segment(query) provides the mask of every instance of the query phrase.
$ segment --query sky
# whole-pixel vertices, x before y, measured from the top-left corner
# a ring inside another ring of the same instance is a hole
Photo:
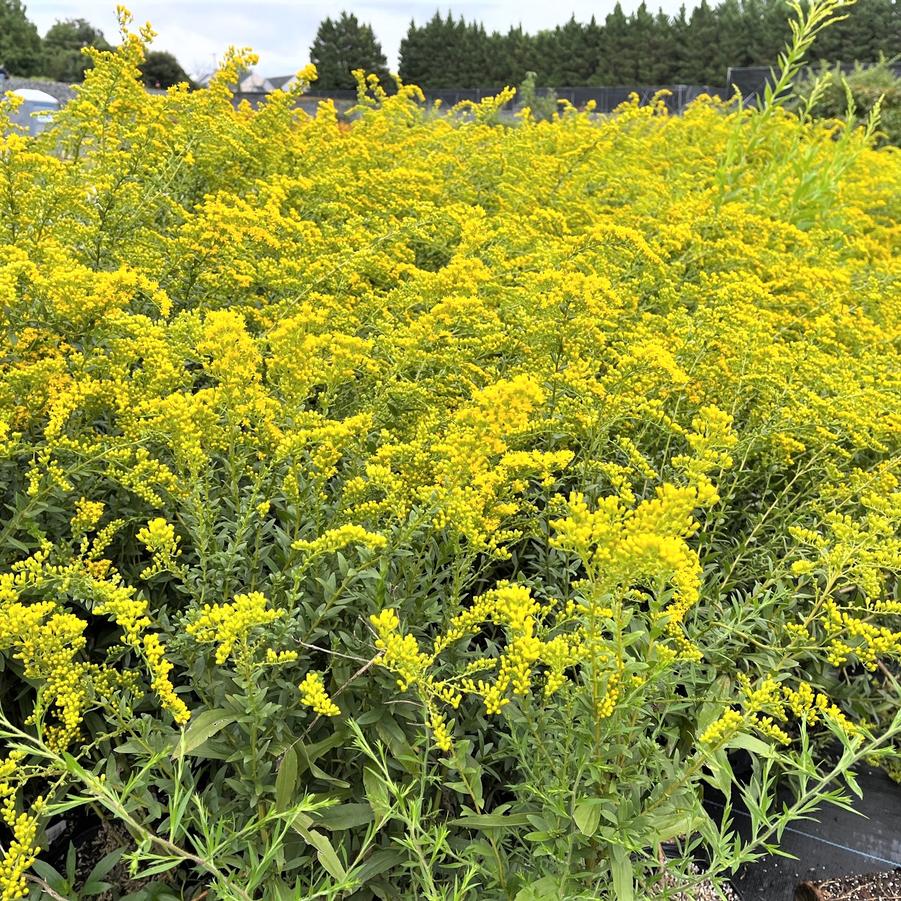
[[[293,73],[308,62],[309,49],[320,21],[327,16],[336,17],[343,8],[372,25],[393,70],[397,66],[397,50],[412,17],[418,24],[432,17],[439,5],[435,0],[400,2],[393,0],[346,0],[341,5],[313,0],[140,0],[124,1],[134,14],[136,25],[150,21],[158,35],[153,48],[172,52],[192,77],[208,73],[229,45],[252,47],[261,56],[257,71],[266,77]],[[616,0],[568,0],[561,4],[540,0],[463,0],[448,7],[446,1],[439,6],[443,15],[450,8],[455,16],[482,21],[488,30],[506,31],[510,25],[520,24],[530,33],[564,23],[572,15],[584,22],[594,15],[601,21],[612,8]],[[43,35],[57,19],[83,18],[102,30],[109,42],[117,43],[116,0],[25,0],[28,15]],[[683,0],[652,0],[647,4],[654,10],[659,4],[667,13],[675,13]],[[622,5],[627,14],[640,0],[623,0]]]

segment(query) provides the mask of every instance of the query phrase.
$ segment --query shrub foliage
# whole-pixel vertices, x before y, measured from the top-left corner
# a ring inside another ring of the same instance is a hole
[[[0,492],[0,782],[3,897],[224,898],[667,898],[704,876],[717,880],[776,841],[789,821],[854,789],[852,763],[890,755],[898,726],[899,570],[899,154],[871,147],[874,128],[841,127],[786,112],[775,95],[756,111],[702,99],[680,117],[630,102],[607,121],[565,106],[549,121],[492,125],[509,95],[435,116],[410,86],[389,97],[360,75],[360,102],[350,129],[325,102],[313,118],[295,109],[295,93],[275,94],[257,110],[233,105],[228,86],[248,60],[234,52],[206,91],[147,94],[139,76],[149,32],[132,33],[124,16],[122,45],[94,57],[78,95],[37,139],[0,128]],[[54,833],[80,807],[102,822],[112,851],[90,877],[54,861]],[[829,5],[798,13],[795,49],[830,16]],[[732,798],[751,811],[750,834],[735,838]]]

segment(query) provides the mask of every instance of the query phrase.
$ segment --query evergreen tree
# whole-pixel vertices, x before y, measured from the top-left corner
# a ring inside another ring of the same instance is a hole
[[[701,0],[701,3],[692,10],[689,20],[689,27],[686,35],[688,60],[693,62],[693,67],[689,71],[690,77],[687,82],[700,85],[709,84],[713,85],[723,83],[725,72],[720,72],[720,65],[713,52],[719,40],[719,30],[716,11],[709,6],[706,0]]]
[[[42,59],[42,48],[41,39],[35,26],[27,18],[26,9],[19,0],[0,0],[0,63],[10,75],[29,76],[40,74]]]
[[[656,21],[643,0],[629,18],[629,36],[628,43],[635,74],[635,83],[641,85],[653,85],[658,83],[658,76],[665,73],[658,69],[654,52],[654,47],[656,40]]]
[[[485,51],[487,56],[486,63],[486,86],[497,86],[516,83],[512,78],[514,66],[510,51],[510,46],[505,36],[496,31],[486,35]]]
[[[787,0],[715,0],[704,0],[688,14],[684,6],[671,18],[660,10],[654,16],[643,1],[629,17],[618,2],[601,25],[594,18],[583,24],[572,18],[557,27],[528,36],[518,25],[504,34],[487,34],[480,24],[437,14],[421,28],[412,23],[401,45],[401,75],[425,88],[478,86],[485,87],[522,83],[530,71],[535,73],[534,84],[549,86],[703,84],[724,86],[730,67],[773,66],[789,36]],[[901,45],[901,7],[896,0],[858,0],[846,19],[823,31],[813,46],[812,59],[875,62],[881,53],[892,57]]]
[[[767,5],[770,0],[742,0],[742,19],[744,31],[744,65],[758,65],[768,57],[769,50],[764,19]],[[740,65],[736,62],[729,62],[726,69]],[[817,38],[818,42],[823,34]]]
[[[606,16],[600,58],[597,83],[609,85],[634,84],[636,66],[631,47],[629,22],[618,1],[611,12]]]
[[[592,46],[587,29],[572,17],[563,26],[555,29],[555,40],[557,55],[557,61],[551,81],[556,86],[578,86],[587,84],[597,68],[598,58],[598,46]]]
[[[820,38],[814,44],[812,58],[839,61],[848,64],[857,61],[868,63],[876,62],[881,52],[890,57],[896,55],[901,47],[901,7],[892,0],[862,0],[850,9],[845,19],[823,32],[820,37],[826,39],[820,44]]]
[[[648,61],[649,84],[660,85],[678,83],[675,77],[677,60],[673,22],[660,8],[655,16]]]
[[[437,11],[430,20],[419,28],[412,22],[400,49],[400,73],[402,78],[423,88],[443,88],[460,87],[461,71],[461,34],[451,14],[444,18]]]
[[[491,81],[488,60],[488,38],[483,26],[475,22],[468,23],[461,17],[456,29],[458,84],[468,88],[490,85]]]
[[[84,19],[72,19],[64,21],[57,21],[47,32],[43,40],[42,55],[42,73],[57,81],[72,83],[83,81],[85,72],[91,65],[90,59],[82,52],[83,48],[92,46],[106,51],[110,46],[101,32]]]
[[[584,77],[580,84],[585,85],[590,85],[594,83],[601,63],[603,32],[603,26],[598,23],[593,15],[590,20],[584,27],[585,32],[584,43],[585,62],[584,71]]]
[[[317,66],[319,86],[325,89],[352,89],[356,84],[351,72],[356,69],[363,69],[367,74],[374,73],[385,79],[387,75],[387,61],[371,27],[358,21],[355,15],[342,12],[339,19],[333,21],[328,17],[321,22],[314,41],[310,49],[310,59]]]
[[[668,82],[674,84],[690,84],[695,66],[695,61],[690,57],[688,36],[690,25],[684,3],[677,14],[670,20],[670,27],[672,46],[672,62],[669,68]]]
[[[747,66],[752,63],[748,45],[748,31],[744,11],[739,0],[722,0],[716,10],[719,37],[716,46],[711,51],[710,72],[715,80],[706,83],[713,84],[723,84],[729,67]]]
[[[502,83],[519,84],[523,82],[530,71],[538,72],[539,64],[535,38],[523,32],[521,25],[510,28],[504,39],[506,50],[505,58],[508,62],[508,73],[495,83]]]
[[[560,55],[559,32],[555,30],[543,30],[535,35],[534,39],[536,60],[537,64],[534,70],[536,74],[536,84],[546,86],[559,86],[559,63]]]
[[[414,20],[411,21],[406,34],[401,40],[399,50],[399,65],[398,72],[403,81],[421,86],[427,86],[428,60],[424,52],[425,39],[424,30],[417,27]]]
[[[755,65],[775,65],[779,55],[789,37],[790,31],[788,24],[789,8],[785,0],[765,0],[761,22],[761,39],[760,58],[751,61]],[[830,32],[832,26],[819,35],[818,40]]]

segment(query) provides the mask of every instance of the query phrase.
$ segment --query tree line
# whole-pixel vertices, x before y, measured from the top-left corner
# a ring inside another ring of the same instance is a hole
[[[689,12],[683,6],[675,16],[651,11],[644,1],[628,16],[618,1],[606,18],[580,22],[573,18],[558,27],[529,34],[518,25],[503,33],[485,30],[484,24],[438,13],[421,25],[412,20],[400,46],[398,72],[403,79],[427,89],[484,87],[521,84],[532,71],[538,84],[552,86],[651,85],[671,84],[724,85],[729,67],[774,64],[788,36],[788,8],[785,0],[721,0],[715,5],[703,0]],[[102,33],[82,18],[56,22],[42,38],[28,18],[21,0],[0,0],[0,63],[13,75],[46,77],[70,83],[81,81],[91,61],[81,51],[85,46],[110,47]],[[901,51],[901,5],[895,0],[857,0],[845,20],[824,31],[812,47],[811,61],[874,62],[883,54],[890,57]],[[360,68],[387,78],[389,65],[373,27],[347,12],[321,21],[309,54],[319,71],[318,88],[355,88],[352,70]],[[152,50],[142,68],[145,83],[154,88],[190,80],[173,55]]]
[[[673,84],[724,85],[729,67],[774,64],[789,35],[789,10],[785,0],[723,0],[714,6],[703,0],[689,12],[683,6],[675,16],[651,11],[644,1],[628,16],[618,2],[603,21],[578,22],[574,18],[553,29],[530,34],[517,25],[504,33],[487,31],[482,23],[437,13],[421,26],[412,20],[399,48],[399,76],[424,88],[463,88],[521,84],[529,71],[535,72],[538,84],[557,86],[647,85]],[[901,7],[896,0],[858,0],[845,20],[826,30],[812,46],[811,60],[876,62],[881,54],[891,56],[901,51]],[[344,12],[337,20],[324,19],[311,49],[311,59],[320,69],[320,88],[353,88],[352,68],[384,72],[386,59],[371,27]]]
[[[9,74],[25,77],[41,77],[70,84],[83,81],[85,72],[92,62],[81,50],[91,45],[103,51],[112,48],[101,31],[82,18],[57,21],[43,37],[28,18],[26,9],[20,0],[0,0],[0,63]],[[149,51],[141,68],[144,81],[149,87],[166,87],[191,80],[173,55],[164,51]]]

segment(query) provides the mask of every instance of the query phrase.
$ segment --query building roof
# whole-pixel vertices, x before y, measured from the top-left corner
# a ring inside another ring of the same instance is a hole
[[[15,95],[21,97],[28,102],[47,104],[55,106],[59,106],[59,101],[50,94],[40,90],[25,88],[20,88],[12,91]]]
[[[287,90],[291,88],[297,79],[295,74],[288,75],[271,77],[268,80],[273,90]]]

